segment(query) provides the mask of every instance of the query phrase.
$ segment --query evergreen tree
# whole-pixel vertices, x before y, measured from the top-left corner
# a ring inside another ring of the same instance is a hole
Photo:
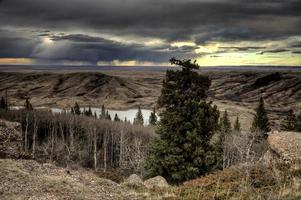
[[[86,115],[90,117],[93,116],[92,110],[90,105],[87,111],[86,110]]]
[[[301,112],[296,119],[295,127],[295,131],[300,132],[301,132]]]
[[[131,123],[130,120],[126,119],[128,118],[126,117],[125,116],[124,123],[126,123],[130,124]]]
[[[212,147],[210,143],[211,138],[218,127],[219,112],[216,106],[213,106],[211,102],[206,102],[207,92],[210,85],[210,81],[207,76],[203,76],[194,70],[200,67],[189,60],[181,60],[171,59],[171,63],[182,67],[182,70],[168,70],[166,73],[166,78],[163,82],[163,87],[161,91],[161,95],[158,100],[158,107],[163,110],[160,114],[160,121],[158,122],[157,133],[160,137],[156,139],[151,146],[146,166],[148,177],[160,175],[166,178],[169,182],[178,183],[201,176],[210,170],[215,161],[211,156]]]
[[[26,99],[24,107],[26,110],[33,110],[33,107],[29,100],[30,99]]]
[[[226,135],[231,133],[232,129],[231,128],[231,123],[228,116],[227,110],[225,110],[223,116],[220,121],[220,128],[222,133]]]
[[[217,160],[217,162],[215,166],[216,168],[220,169],[224,168],[225,161],[224,152],[224,145],[226,136],[232,133],[231,123],[228,116],[227,110],[225,110],[223,115],[220,120],[219,129],[220,127],[219,136],[218,140],[219,139],[215,145],[215,153]]]
[[[153,108],[153,110],[150,115],[149,122],[149,124],[154,126],[154,124],[155,126],[157,122],[157,118],[155,108]]]
[[[233,128],[235,130],[233,131],[240,132],[241,131],[241,127],[238,115],[237,117]]]
[[[120,118],[118,116],[116,112],[114,119],[115,122],[120,122]]]
[[[287,116],[286,116],[284,120],[281,124],[281,130],[288,131],[295,131],[296,129],[296,122],[297,120],[296,115],[295,115],[293,110],[291,109],[290,109]]]
[[[101,118],[105,119],[107,115],[106,114],[106,110],[104,105],[102,105],[100,118]]]
[[[261,96],[257,109],[256,107],[255,112],[253,119],[251,130],[252,131],[254,132],[257,131],[261,132],[265,138],[267,137],[267,133],[271,130],[266,110],[265,111],[264,100]]]
[[[79,105],[76,101],[75,104],[73,108],[74,114],[79,115],[81,115],[81,113]]]
[[[7,109],[6,101],[5,101],[4,97],[2,97],[0,103],[0,109]]]
[[[144,120],[142,112],[140,107],[139,105],[138,110],[136,116],[134,120],[134,124],[144,125],[142,124],[144,124]]]
[[[71,107],[71,114],[75,114],[74,109],[75,108]]]
[[[105,119],[110,120],[111,120],[111,117],[108,111],[106,111]]]

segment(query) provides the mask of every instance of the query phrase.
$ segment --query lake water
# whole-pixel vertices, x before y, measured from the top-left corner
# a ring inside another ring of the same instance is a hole
[[[126,119],[125,118],[132,123],[133,123],[134,119],[136,116],[138,109],[119,110],[117,110],[107,109],[109,114],[110,114],[112,121],[117,113],[118,117],[122,120]],[[141,109],[143,115],[144,121],[144,125],[148,125],[149,123],[149,118],[152,111],[147,109]],[[96,112],[98,118],[101,113],[101,108],[99,108],[91,107],[92,113]],[[63,110],[59,108],[51,108],[51,111],[54,113],[61,113]],[[24,108],[21,106],[12,106],[11,109],[19,109]],[[46,107],[38,107],[35,109],[49,109]],[[90,108],[86,107],[85,108],[81,108],[81,111],[87,110]],[[69,112],[70,110],[66,111]]]
[[[125,118],[132,123],[133,123],[134,119],[135,118],[138,111],[138,109],[119,110],[118,110],[107,109],[109,114],[110,114],[112,121],[114,118],[116,113],[121,120],[125,120]],[[149,124],[149,118],[152,111],[150,110],[145,109],[141,109],[143,116],[144,120],[144,124],[147,125]],[[101,113],[101,108],[97,108],[91,107],[92,113],[96,112],[96,113],[98,117]],[[88,108],[81,108],[81,111],[85,110],[84,109],[88,110]],[[54,112],[58,111],[59,113],[60,111],[56,109],[57,110],[51,110]]]

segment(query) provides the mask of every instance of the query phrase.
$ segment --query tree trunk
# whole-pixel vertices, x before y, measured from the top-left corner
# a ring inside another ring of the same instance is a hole
[[[51,131],[51,152],[50,161],[52,164],[53,160],[54,150],[55,134],[55,128],[54,123]]]
[[[94,127],[93,135],[94,137],[93,142],[94,146],[93,144],[94,148],[94,168],[96,172],[97,170],[97,133],[95,128]]]
[[[34,127],[32,143],[32,156],[34,160],[35,156],[36,144],[36,137],[38,128],[37,124],[37,120],[36,113],[34,113]]]
[[[69,130],[70,136],[70,152],[72,153],[74,149],[74,129],[73,131],[74,125],[74,119],[73,117],[72,122],[70,122]]]
[[[104,172],[106,172],[107,166],[107,130],[106,128],[105,133],[103,141],[104,155],[103,154],[104,158],[103,157],[104,160]]]
[[[28,141],[28,120],[29,116],[27,113],[26,118],[26,124],[24,136],[24,149],[25,153],[27,153]]]
[[[123,139],[124,141],[123,134],[123,128],[121,129],[120,138],[120,142],[119,149],[120,147],[119,152],[119,167],[121,167],[123,162]]]

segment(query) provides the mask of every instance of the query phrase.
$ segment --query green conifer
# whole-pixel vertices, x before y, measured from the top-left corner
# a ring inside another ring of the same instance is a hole
[[[6,101],[5,101],[4,97],[2,97],[0,103],[0,109],[7,109]]]
[[[301,112],[296,119],[295,127],[295,131],[300,132],[301,132]]]
[[[153,110],[150,115],[149,120],[149,124],[155,126],[157,122],[157,117],[156,112],[154,107]]]
[[[255,113],[253,119],[251,130],[252,131],[254,132],[257,131],[263,134],[262,136],[265,138],[267,137],[267,133],[271,130],[266,110],[265,111],[264,99],[261,97],[258,105],[256,109],[255,108]]]
[[[136,112],[136,116],[134,120],[134,124],[141,125],[145,124],[144,123],[144,119],[143,116],[140,105],[138,108],[137,114]]]
[[[106,110],[105,119],[110,120],[111,120],[111,117],[108,111],[107,112]]]
[[[104,105],[102,105],[101,110],[100,118],[105,119],[106,119],[107,114],[106,116],[106,110]]]
[[[160,120],[157,129],[157,133],[160,137],[155,140],[151,147],[146,167],[147,171],[147,177],[160,175],[166,178],[169,182],[178,183],[201,176],[210,170],[212,166],[215,162],[211,152],[212,148],[210,142],[211,138],[218,127],[219,112],[216,106],[213,106],[211,102],[207,103],[206,100],[207,94],[210,84],[208,77],[200,74],[196,71],[199,67],[196,63],[189,60],[181,60],[171,59],[171,63],[182,67],[182,70],[167,70],[166,77],[163,83],[163,87],[161,91],[161,95],[158,100],[158,107],[163,108],[160,114]]]
[[[27,98],[25,102],[24,108],[27,110],[33,110],[33,107],[28,98]]]
[[[74,114],[79,115],[81,115],[80,107],[78,103],[76,101],[75,104],[73,108]]]
[[[231,133],[232,129],[231,128],[231,123],[228,116],[227,110],[225,110],[223,115],[220,121],[220,128],[222,133],[226,135]]]
[[[114,121],[116,122],[120,122],[120,118],[118,117],[117,112],[114,117]]]
[[[233,126],[234,131],[239,132],[241,131],[241,127],[238,115],[236,118],[236,120],[234,124],[234,128]]]

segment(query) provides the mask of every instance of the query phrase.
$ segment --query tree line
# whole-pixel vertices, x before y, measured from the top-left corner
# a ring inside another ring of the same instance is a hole
[[[0,118],[21,123],[23,147],[24,154],[42,162],[54,162],[60,165],[79,165],[84,167],[93,168],[97,170],[101,169],[105,171],[108,169],[114,169],[127,170],[138,173],[143,173],[144,169],[143,164],[148,151],[148,146],[150,142],[155,136],[152,126],[146,127],[138,125],[132,125],[127,123],[115,122],[104,119],[99,119],[82,115],[74,115],[70,113],[58,113],[54,114],[51,112],[43,110],[35,110],[30,106],[19,110],[8,110],[0,109]]]
[[[99,117],[95,111],[93,115],[92,110],[90,105],[88,108],[88,110],[84,109],[82,112],[79,105],[76,101],[74,107],[71,108],[71,114],[80,115],[84,115],[89,117],[93,117],[103,119],[112,120],[112,118],[108,110],[104,107],[106,106],[102,105],[100,114]],[[133,124],[138,125],[144,125],[144,119],[141,108],[142,107],[138,106],[138,109],[135,117],[133,121]],[[149,125],[155,126],[158,120],[155,108],[153,108],[149,118]],[[124,120],[120,119],[117,113],[116,113],[113,119],[113,121],[117,122],[121,122],[130,123],[130,122],[125,116],[125,119]]]

